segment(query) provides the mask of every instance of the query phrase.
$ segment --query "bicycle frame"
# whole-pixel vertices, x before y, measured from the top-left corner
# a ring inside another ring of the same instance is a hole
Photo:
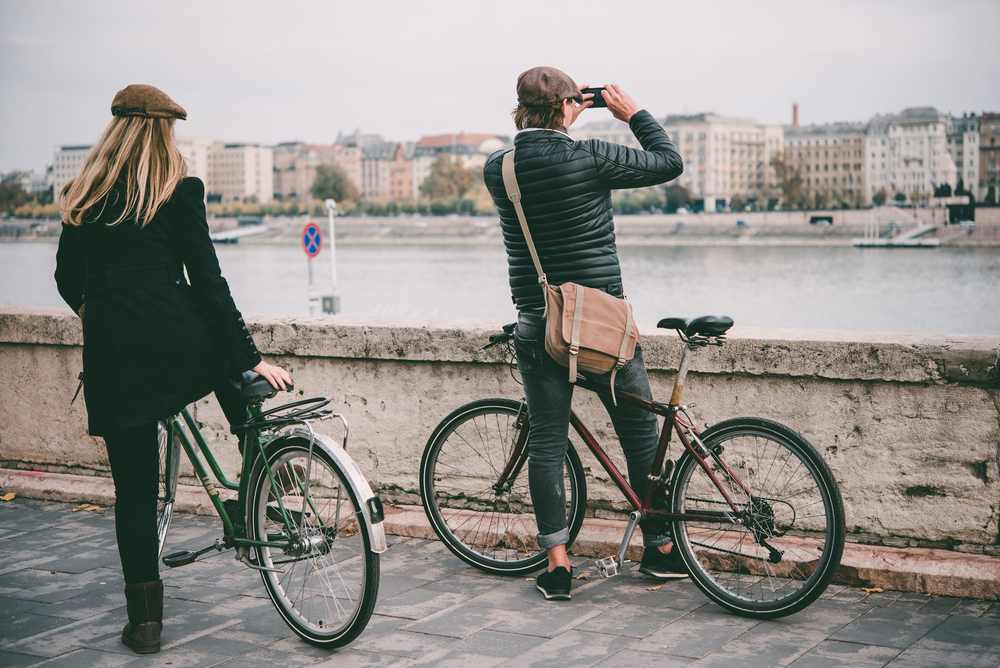
[[[721,459],[718,454],[703,447],[698,438],[699,432],[678,416],[679,402],[693,348],[687,344],[684,351],[669,406],[619,391],[615,392],[616,401],[628,403],[665,418],[664,425],[643,497],[639,499],[625,478],[575,412],[571,411],[570,424],[634,509],[640,511],[645,519],[716,522],[722,520],[741,525],[745,512],[730,497],[707,462],[709,458],[725,470],[730,479],[752,499],[754,495]],[[685,513],[674,513],[651,507],[656,484],[662,481],[667,448],[672,432],[676,432],[685,449],[693,456],[723,496],[732,511]],[[519,434],[509,460],[494,486],[495,491],[506,490],[510,480],[518,477],[528,458],[527,435],[530,416],[518,415]],[[610,387],[579,377],[576,385],[605,397],[612,398]]]
[[[181,412],[168,420],[168,439],[177,436],[223,524],[226,547],[248,548],[255,547],[287,548],[293,546],[298,536],[297,528],[285,509],[280,489],[269,466],[263,467],[266,471],[290,538],[282,541],[257,541],[245,537],[245,526],[239,530],[230,517],[219,494],[198,454],[199,449],[219,485],[226,489],[237,492],[237,518],[245,516],[247,497],[253,463],[257,454],[266,462],[264,446],[270,439],[261,437],[257,431],[249,431],[245,440],[243,460],[239,484],[228,480],[201,434],[188,409],[184,408]],[[304,491],[304,484],[293,469],[294,483]],[[251,418],[255,411],[259,414],[259,406],[251,405],[248,409]],[[190,433],[199,447],[197,451],[189,438]]]

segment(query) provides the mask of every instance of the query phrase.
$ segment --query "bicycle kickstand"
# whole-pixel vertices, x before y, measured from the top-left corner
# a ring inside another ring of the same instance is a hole
[[[625,557],[625,553],[634,533],[636,527],[641,520],[642,516],[642,512],[638,510],[634,510],[630,515],[623,539],[618,552],[616,556],[596,560],[595,565],[602,578],[608,578],[617,575],[626,562]]]

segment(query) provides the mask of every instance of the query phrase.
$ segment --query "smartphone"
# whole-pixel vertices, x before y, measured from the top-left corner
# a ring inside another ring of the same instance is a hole
[[[606,108],[607,104],[602,94],[605,89],[602,87],[597,88],[586,88],[581,91],[584,94],[594,94],[594,98],[590,98],[593,103],[592,107],[601,107]]]

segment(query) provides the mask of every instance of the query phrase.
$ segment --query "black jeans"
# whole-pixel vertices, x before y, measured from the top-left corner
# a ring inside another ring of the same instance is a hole
[[[133,427],[107,434],[104,438],[108,453],[116,494],[115,510],[116,536],[126,585],[133,585],[158,580],[158,547],[156,511],[158,490],[159,460],[156,422]],[[214,392],[230,424],[246,420],[246,402],[227,380]]]
[[[544,319],[539,315],[521,312],[514,333],[514,343],[530,419],[529,446],[529,485],[539,533],[539,546],[546,549],[567,543],[569,538],[565,508],[564,465],[574,384],[568,382],[568,369],[556,363],[544,350]],[[614,405],[610,398],[601,397],[611,419],[626,458],[630,485],[639,497],[643,496],[658,444],[659,433],[656,416],[624,402]],[[617,390],[652,400],[651,392],[640,346],[636,345],[634,358],[618,372],[615,385]],[[663,521],[642,521],[644,546],[667,545],[672,540],[668,526]],[[610,383],[610,373],[594,379]]]

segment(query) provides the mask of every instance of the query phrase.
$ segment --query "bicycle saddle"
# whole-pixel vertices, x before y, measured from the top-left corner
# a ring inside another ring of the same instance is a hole
[[[681,330],[688,337],[696,335],[714,337],[724,335],[734,324],[732,318],[725,316],[702,316],[689,321],[682,318],[664,318],[657,323],[658,328]]]
[[[241,391],[241,395],[244,399],[259,398],[259,397],[270,398],[275,397],[279,390],[275,389],[265,377],[252,371],[246,371],[239,376],[231,379],[232,384]],[[293,385],[286,383],[287,392],[294,389]]]

